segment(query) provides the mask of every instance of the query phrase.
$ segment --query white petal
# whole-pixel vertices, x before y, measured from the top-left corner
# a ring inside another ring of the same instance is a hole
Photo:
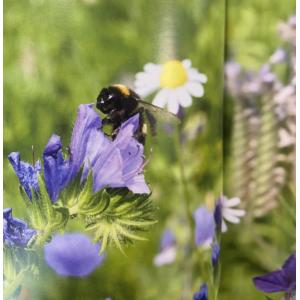
[[[160,107],[164,107],[167,104],[168,100],[168,91],[165,89],[161,89],[156,95],[153,101],[152,100],[152,104]]]
[[[193,68],[188,70],[188,77],[190,81],[198,81],[202,83],[206,83],[207,81],[207,77],[206,75],[201,73],[196,70],[196,69]]]
[[[148,86],[140,87],[136,87],[135,90],[135,92],[139,95],[143,97],[147,96],[154,92],[154,91],[158,89],[159,86],[152,85],[152,86],[150,85]]]
[[[183,66],[187,69],[189,69],[191,66],[191,60],[187,59],[184,59],[182,62]]]
[[[178,98],[179,104],[183,107],[188,107],[192,105],[192,98],[190,94],[189,94],[185,88],[181,88],[177,89],[178,91]]]
[[[147,72],[151,72],[155,71],[153,72],[157,71],[156,72],[161,70],[161,65],[159,65],[151,63],[147,63],[144,67],[144,70]]]
[[[224,207],[224,211],[225,211],[229,214],[233,216],[240,217],[246,216],[244,215],[246,214],[244,210],[239,209],[225,208]]]
[[[204,89],[202,85],[200,83],[196,82],[188,82],[186,85],[186,87],[189,92],[192,96],[198,97],[202,97],[204,94]]]
[[[226,232],[227,230],[227,226],[224,220],[222,220],[222,226],[221,230],[222,232]]]
[[[223,203],[222,203],[224,207],[232,207],[237,206],[241,202],[240,198],[236,197],[232,198],[227,200],[227,199],[226,197],[224,202],[223,200]]]
[[[177,95],[175,91],[170,91],[169,89],[167,98],[168,103],[167,105],[170,112],[174,114],[177,114],[179,110],[179,104],[177,99]]]
[[[231,214],[225,210],[223,210],[222,213],[223,218],[229,222],[234,223],[236,224],[240,222],[240,219],[237,217]]]

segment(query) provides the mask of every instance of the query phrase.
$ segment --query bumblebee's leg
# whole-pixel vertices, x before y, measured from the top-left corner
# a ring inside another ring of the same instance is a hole
[[[154,136],[156,136],[157,132],[157,121],[155,117],[154,117],[152,113],[146,110],[145,113],[147,118],[149,122],[151,134]]]
[[[147,132],[147,124],[145,123],[144,112],[144,107],[143,109],[142,107],[138,109],[139,117],[139,127],[137,131],[136,131],[134,136],[137,140],[140,143],[144,145],[145,143]]]

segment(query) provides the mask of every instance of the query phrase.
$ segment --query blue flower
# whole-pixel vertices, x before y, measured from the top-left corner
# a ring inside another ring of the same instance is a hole
[[[220,252],[220,248],[218,243],[216,241],[214,244],[213,242],[212,248],[212,252],[211,259],[213,267],[215,267],[218,263]]]
[[[141,194],[149,194],[150,190],[145,181],[143,173],[144,161],[144,148],[142,144],[138,143],[134,136],[135,133],[139,126],[139,116],[140,115],[136,114],[121,125],[118,135],[114,141],[114,145],[119,149],[122,159],[122,170],[123,182],[122,186],[126,187],[134,193]]]
[[[166,229],[163,233],[161,237],[160,244],[160,249],[162,250],[166,248],[170,247],[176,244],[176,240],[174,235],[172,231],[170,229]]]
[[[173,263],[176,257],[176,240],[174,235],[171,230],[167,229],[163,232],[163,233],[160,240],[160,249],[159,253],[155,256],[153,261],[156,266],[159,267],[166,264],[170,264]]]
[[[202,284],[199,291],[196,292],[193,297],[193,300],[208,300],[208,289],[207,284]]]
[[[69,166],[70,164],[68,160],[64,160],[62,149],[62,145],[61,142],[60,137],[54,134],[49,140],[44,150],[43,157],[44,163],[44,167],[45,181],[48,193],[52,201],[55,202],[57,199],[61,190],[65,187],[70,179]]]
[[[12,217],[12,210],[11,208],[7,208],[3,210],[3,238],[4,244],[11,246],[13,246],[26,247],[29,241],[36,233],[36,231],[32,229],[28,228],[28,227],[27,223],[19,219],[15,218]]]
[[[77,119],[73,131],[69,150],[70,154],[67,160],[63,158],[61,141],[57,135],[53,135],[50,139],[44,151],[45,180],[48,192],[53,202],[57,200],[60,192],[78,173],[83,166],[82,180],[84,180],[91,169],[93,176],[93,190],[96,192],[105,187],[126,187],[135,193],[151,193],[145,181],[143,173],[144,155],[144,151],[143,146],[133,137],[139,125],[139,119],[137,114],[122,124],[115,140],[111,140],[100,130],[102,122],[99,116],[93,109],[92,105],[79,105]]]
[[[214,220],[216,225],[216,229],[218,233],[221,232],[222,224],[222,203],[220,199],[218,200],[217,201],[217,202],[215,206],[214,213]]]
[[[21,184],[29,198],[32,199],[32,190],[36,191],[37,192],[39,191],[38,180],[38,174],[41,169],[40,163],[41,162],[37,161],[34,166],[26,162],[21,161],[19,152],[13,152],[9,154],[8,158],[16,174],[19,179],[20,184]]]
[[[56,135],[52,135],[47,144],[44,150],[43,156],[44,162],[44,171],[46,186],[52,201],[55,202],[57,199],[61,190],[67,186],[70,181],[76,177],[85,160],[88,151],[87,149],[91,133],[97,131],[101,126],[101,122],[100,118],[92,108],[92,105],[79,105],[77,119],[74,126],[69,149],[69,158],[64,159],[62,151],[62,146],[60,137]],[[101,143],[101,141],[93,141],[96,143]]]
[[[58,274],[62,276],[70,276],[81,277],[89,275],[92,271],[102,263],[105,258],[105,254],[99,255],[100,244],[93,244],[87,235],[77,233],[67,233],[63,235],[55,235],[49,243],[44,246],[44,253],[47,264]]]
[[[215,227],[214,216],[212,212],[208,211],[208,209],[204,206],[202,206],[197,209],[194,214],[195,226],[196,224],[195,233],[195,242],[197,246],[203,246],[207,247],[212,244],[214,238],[215,232]]]
[[[290,255],[283,265],[281,269],[259,276],[253,278],[253,282],[258,290],[268,293],[279,292],[283,291],[289,293],[290,293],[296,290],[296,253]]]

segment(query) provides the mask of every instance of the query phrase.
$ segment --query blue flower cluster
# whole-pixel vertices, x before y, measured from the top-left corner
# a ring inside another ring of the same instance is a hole
[[[22,161],[18,152],[11,152],[8,157],[21,185],[31,202],[35,193],[38,195],[43,193],[38,179],[42,174],[49,197],[53,204],[57,202],[63,189],[79,176],[82,184],[87,178],[88,174],[92,173],[93,183],[93,192],[95,193],[104,188],[126,188],[135,194],[150,194],[150,190],[145,181],[143,172],[144,166],[144,147],[135,138],[135,133],[139,126],[139,114],[135,115],[122,124],[114,139],[109,138],[101,129],[103,121],[93,108],[92,104],[79,106],[76,120],[67,153],[63,153],[61,138],[55,134],[51,136],[43,152],[43,165],[38,161],[33,165]],[[86,276],[104,261],[105,254],[99,255],[100,243],[93,244],[87,236],[79,233],[67,233],[63,235],[55,235],[52,239],[44,248],[45,259],[48,265],[61,276]],[[37,232],[31,228],[23,221],[12,217],[12,209],[4,209],[3,217],[4,221],[4,230],[3,234],[5,245],[26,247],[29,241]]]
[[[143,173],[144,155],[143,145],[134,138],[134,134],[139,126],[139,118],[137,114],[122,124],[115,139],[112,140],[101,131],[102,123],[101,119],[98,114],[94,111],[92,103],[88,105],[79,105],[77,118],[72,134],[68,157],[64,158],[61,140],[59,136],[55,134],[51,136],[43,152],[44,170],[45,183],[50,197],[53,202],[56,202],[59,197],[61,191],[73,180],[83,167],[82,180],[86,178],[90,169],[93,175],[93,190],[96,192],[105,187],[126,187],[134,193],[143,194],[149,194],[150,190],[145,181]],[[20,160],[20,153],[14,152],[9,155],[9,159],[17,175],[22,186],[31,200],[32,197],[31,190],[38,191],[38,173],[42,170],[39,161],[34,166]]]
[[[3,210],[3,238],[4,244],[9,246],[26,247],[28,243],[33,237],[36,233],[36,231],[28,227],[27,223],[22,220],[13,217],[12,214],[12,210],[11,208],[7,208]]]

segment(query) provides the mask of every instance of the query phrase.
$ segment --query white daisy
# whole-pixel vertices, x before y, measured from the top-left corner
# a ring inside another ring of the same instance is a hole
[[[241,201],[240,198],[236,197],[229,199],[227,197],[223,196],[220,201],[221,201],[222,209],[222,232],[226,232],[227,230],[227,226],[225,220],[228,222],[236,224],[240,223],[240,218],[244,216],[245,216],[245,210],[234,208],[235,207],[239,205]]]
[[[171,113],[178,114],[179,106],[186,107],[192,106],[192,97],[202,97],[204,94],[204,90],[203,83],[207,83],[207,76],[201,73],[195,68],[191,68],[191,61],[187,59],[182,61],[176,60],[171,60],[162,65],[149,63],[144,66],[144,72],[140,72],[136,74],[135,89],[138,94],[144,97],[158,90],[159,90],[152,103],[160,107],[166,107]]]

